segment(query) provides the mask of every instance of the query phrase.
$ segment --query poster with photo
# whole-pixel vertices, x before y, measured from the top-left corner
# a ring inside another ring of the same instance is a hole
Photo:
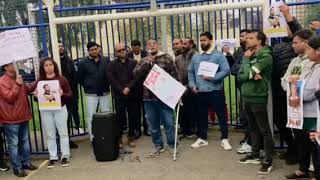
[[[60,88],[59,81],[57,80],[51,80],[49,81],[39,81],[37,85],[37,96],[39,104],[39,110],[60,110],[61,108],[61,98],[59,90]]]
[[[304,120],[303,115],[303,97],[304,81],[300,80],[293,80],[292,82],[288,82],[287,87],[287,108],[288,114],[287,127],[289,128],[298,129],[302,129]]]
[[[287,23],[284,16],[283,15],[280,11],[279,7],[285,3],[283,1],[279,1],[271,4],[269,9],[267,9],[264,11],[263,28],[265,33],[269,38],[274,37],[284,37],[288,36],[287,27]]]
[[[224,53],[229,52],[231,54],[233,54],[237,46],[237,40],[235,39],[219,39],[218,41],[217,39],[215,45],[216,43],[217,50],[218,50]]]

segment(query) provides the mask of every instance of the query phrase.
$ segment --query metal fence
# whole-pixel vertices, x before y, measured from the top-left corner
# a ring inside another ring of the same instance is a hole
[[[253,8],[226,10],[204,13],[195,13],[164,17],[158,17],[138,18],[122,20],[98,21],[100,22],[66,24],[58,26],[58,35],[72,59],[77,60],[81,59],[87,55],[85,45],[90,41],[95,41],[101,45],[103,54],[112,58],[114,53],[114,47],[116,43],[121,41],[129,47],[132,40],[137,39],[141,41],[144,48],[147,39],[152,38],[158,39],[162,46],[171,53],[172,41],[175,38],[179,38],[190,37],[194,39],[199,49],[199,34],[204,31],[208,31],[212,32],[214,36],[214,40],[226,38],[234,38],[238,39],[240,30],[244,28],[262,29],[262,16],[261,7]],[[30,72],[24,75],[25,80],[32,81],[37,73],[38,63],[40,58],[51,54],[51,45],[47,14],[46,9],[40,0],[37,7],[28,4],[28,14],[29,24],[6,27],[0,27],[0,32],[11,29],[22,28],[29,28],[33,36],[35,45],[39,52],[39,57],[35,57],[32,61],[33,74]],[[116,4],[102,4],[102,0],[99,5],[76,7],[68,7],[64,6],[63,0],[60,0],[55,9],[56,16],[60,17],[99,14],[111,14],[115,13],[147,10],[151,7],[149,2],[128,3]],[[44,133],[41,127],[41,119],[37,103],[33,101],[33,97],[30,94],[30,102],[33,114],[33,118],[30,124],[30,144],[32,153],[47,153],[44,137]],[[230,76],[225,79],[225,89],[226,101],[229,112],[230,122],[231,125],[238,125],[238,96],[236,91],[234,77]],[[301,2],[297,0],[291,0],[286,2],[291,6],[291,13],[299,20],[301,24],[306,24],[308,19],[314,12],[310,11],[313,4],[319,4],[320,0],[312,0]],[[172,1],[166,0],[157,1],[158,8],[196,7],[197,5],[210,4],[239,2],[240,0],[177,0]],[[79,87],[79,111],[81,119],[81,125],[85,131],[86,126],[84,100],[81,88]],[[29,60],[19,64],[20,68],[26,71]],[[71,130],[73,136],[83,135]]]

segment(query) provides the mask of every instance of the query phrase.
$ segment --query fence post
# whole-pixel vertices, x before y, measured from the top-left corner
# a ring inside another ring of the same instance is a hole
[[[57,30],[57,26],[53,21],[53,20],[55,17],[54,10],[53,12],[54,4],[53,0],[47,0],[47,4],[49,21],[50,33],[52,48],[51,46],[53,58],[57,63],[60,71],[61,73],[60,59],[58,47],[58,41]]]
[[[34,8],[34,5],[32,3],[28,3],[27,6],[29,22],[29,24],[37,24],[35,18],[35,16],[33,12]],[[37,29],[35,28],[30,28],[30,33],[31,31],[34,46],[36,51],[39,52],[38,38]],[[39,57],[38,55],[33,58],[33,63],[35,75],[37,75],[39,72]]]
[[[163,52],[168,52],[167,37],[167,16],[161,16],[161,48]],[[161,3],[160,6],[161,9],[164,9],[165,8],[165,4],[163,3]]]

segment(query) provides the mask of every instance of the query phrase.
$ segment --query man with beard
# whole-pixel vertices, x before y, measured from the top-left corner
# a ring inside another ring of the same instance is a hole
[[[245,135],[244,139],[240,141],[241,146],[239,147],[237,151],[239,154],[250,153],[251,151],[251,142],[250,133],[248,125],[248,120],[245,112],[244,109],[242,98],[241,96],[240,85],[237,81],[236,83],[237,91],[240,97],[239,107],[239,111],[240,115],[239,120],[245,130]],[[234,55],[235,63],[231,68],[231,74],[235,76],[237,76],[239,72],[242,58],[244,53],[246,49],[246,35],[249,31],[248,29],[244,29],[240,31],[240,47],[235,51]]]
[[[182,54],[183,50],[182,49],[182,39],[178,38],[180,39],[174,39],[173,42],[173,48],[175,59],[178,55]]]
[[[78,86],[76,77],[76,73],[75,66],[73,61],[68,55],[67,51],[66,51],[62,42],[59,42],[58,45],[60,57],[60,61],[62,74],[67,79],[73,93],[72,100],[67,103],[68,117],[68,131],[70,137],[70,128],[72,128],[72,118],[79,133],[83,133],[83,131],[80,127],[80,119],[78,111]],[[75,149],[79,146],[72,141],[71,141],[69,136],[70,143],[69,141],[69,144],[70,148]]]
[[[175,138],[174,131],[174,113],[172,109],[167,105],[157,98],[151,91],[144,87],[143,92],[143,99],[147,117],[147,121],[151,134],[152,140],[154,147],[149,155],[154,156],[158,155],[165,150],[161,130],[160,125],[160,121],[164,124],[165,132],[166,130],[167,142],[171,155],[173,155]],[[149,54],[146,58],[142,59],[134,69],[134,75],[138,78],[142,78],[144,82],[146,76],[148,75],[154,64],[156,64],[164,70],[174,78],[179,80],[179,76],[175,65],[173,61],[171,56],[166,53],[160,51],[158,42],[152,38],[147,41],[147,47]]]
[[[198,52],[193,48],[195,44],[192,38],[186,38],[182,40],[182,47],[183,53],[177,56],[175,61],[181,81],[182,84],[187,87],[186,91],[182,97],[182,101],[183,105],[180,109],[180,113],[179,120],[180,123],[182,136],[179,137],[179,140],[183,140],[191,138],[193,134],[192,130],[193,130],[195,124],[196,114],[196,108],[194,105],[196,104],[195,97],[195,96],[190,88],[188,88],[188,67],[190,65],[192,58]]]
[[[98,48],[98,44],[95,42],[89,42],[87,45],[87,50],[88,48],[89,55],[79,62],[78,69],[78,77],[79,81],[83,86],[85,94],[86,92],[87,104],[87,114],[88,130],[90,137],[90,141],[94,140],[93,139],[92,131],[91,127],[92,118],[97,109],[98,103],[102,112],[110,111],[109,104],[109,97],[108,95],[110,91],[109,82],[107,76],[107,67],[110,61],[100,54]]]
[[[138,62],[142,59],[146,57],[148,55],[147,52],[142,49],[141,48],[141,42],[138,40],[133,40],[131,43],[131,45],[132,51],[127,54],[127,57],[135,60]],[[143,123],[143,134],[146,136],[150,136],[150,135],[148,131],[148,126],[146,120],[145,114],[145,110],[143,104],[143,81],[136,82],[139,84],[138,90],[139,98],[139,105],[141,110],[142,108],[142,114],[140,112],[140,116],[142,115]],[[141,128],[141,123],[139,120],[139,124],[137,127],[136,132],[135,139],[137,139],[142,135]]]
[[[190,146],[193,148],[197,148],[208,145],[207,135],[208,127],[208,105],[211,103],[215,109],[217,115],[219,120],[220,130],[222,134],[221,139],[221,146],[226,150],[231,150],[232,148],[228,140],[228,132],[227,119],[226,115],[224,111],[225,97],[224,92],[224,78],[229,75],[230,71],[229,65],[227,60],[223,54],[215,49],[212,43],[213,37],[210,32],[203,32],[200,36],[200,40],[201,48],[203,52],[192,57],[192,61],[188,69],[188,76],[189,86],[192,91],[196,96],[199,123],[197,131],[198,140]],[[198,75],[199,66],[201,62],[216,63],[219,67],[214,77],[210,77],[201,75]]]

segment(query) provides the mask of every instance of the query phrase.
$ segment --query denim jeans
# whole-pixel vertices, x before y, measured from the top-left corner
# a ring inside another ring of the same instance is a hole
[[[4,151],[4,146],[3,148],[4,144],[3,132],[3,128],[0,124],[0,165],[4,164],[3,163]]]
[[[101,110],[101,112],[103,112],[110,111],[109,106],[109,97],[108,95],[102,96],[88,96],[88,95],[86,96],[87,100],[87,118],[88,132],[90,136],[90,140],[91,139],[93,138],[92,131],[92,118],[94,113],[96,113],[98,104],[99,102],[99,106]]]
[[[160,101],[144,101],[144,105],[146,113],[146,119],[151,133],[152,139],[153,142],[156,147],[163,147],[164,144],[163,141],[160,125],[160,118],[164,125],[164,126],[167,138],[167,143],[171,149],[172,148],[174,147],[175,134],[174,133],[174,117],[173,110],[168,106],[162,102]]]
[[[204,92],[200,92],[196,94],[197,107],[198,113],[198,127],[197,136],[202,139],[207,140],[208,122],[208,107],[210,103],[213,106],[218,117],[219,124],[221,133],[221,139],[228,139],[228,134],[227,117],[225,111],[225,100],[224,91],[222,90],[216,90],[218,91]]]
[[[30,158],[29,134],[29,132],[28,122],[23,123],[15,124],[5,124],[4,127],[5,134],[8,146],[11,164],[13,169],[17,169],[22,167],[22,165],[28,165],[31,163]]]
[[[67,120],[68,114],[66,107],[67,106],[63,106],[61,110],[49,110],[51,111],[44,110],[40,111],[43,125],[44,125],[45,130],[47,137],[47,141],[48,149],[50,156],[50,160],[58,160],[57,149],[56,130],[57,128],[60,139],[60,144],[62,156],[62,158],[70,158],[69,140],[67,124]]]

